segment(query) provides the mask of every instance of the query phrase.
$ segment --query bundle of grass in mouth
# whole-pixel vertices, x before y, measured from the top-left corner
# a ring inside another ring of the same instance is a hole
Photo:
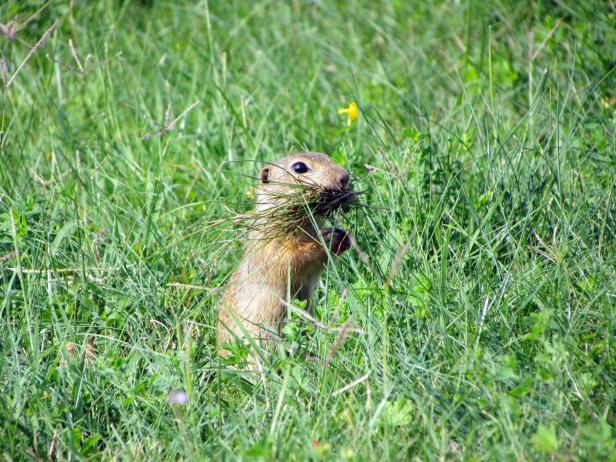
[[[235,214],[230,220],[240,231],[258,233],[261,239],[276,238],[286,235],[294,235],[304,232],[316,223],[320,225],[326,219],[332,219],[339,211],[348,212],[353,207],[366,206],[358,201],[358,196],[364,192],[346,189],[326,188],[314,184],[280,183],[287,191],[269,194],[273,200],[260,210],[254,210],[247,213]],[[260,186],[256,186],[259,191]]]

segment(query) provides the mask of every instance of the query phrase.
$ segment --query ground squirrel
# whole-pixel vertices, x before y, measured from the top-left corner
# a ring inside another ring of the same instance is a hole
[[[284,157],[261,169],[257,188],[254,220],[249,228],[243,259],[230,279],[225,289],[218,316],[218,352],[225,357],[230,353],[222,347],[226,341],[244,337],[246,332],[263,346],[270,339],[279,335],[286,318],[287,307],[291,299],[308,300],[328,259],[328,255],[340,255],[351,247],[351,238],[348,232],[337,228],[322,228],[325,218],[333,211],[350,203],[355,193],[349,189],[350,175],[348,171],[335,163],[325,153],[305,152]]]

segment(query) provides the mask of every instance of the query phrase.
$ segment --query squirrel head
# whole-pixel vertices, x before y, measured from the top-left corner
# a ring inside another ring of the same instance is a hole
[[[261,169],[256,197],[256,211],[262,211],[289,203],[290,198],[313,193],[322,204],[324,200],[336,204],[334,208],[344,204],[349,190],[350,176],[348,171],[334,162],[326,154],[314,152],[304,152],[290,155],[277,160]],[[319,208],[314,212],[319,213]],[[342,200],[336,199],[342,197]]]

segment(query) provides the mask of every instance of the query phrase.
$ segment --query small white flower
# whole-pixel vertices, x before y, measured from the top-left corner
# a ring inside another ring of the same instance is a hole
[[[180,389],[174,389],[169,392],[168,396],[168,400],[169,404],[176,405],[183,405],[187,404],[188,400],[187,394],[184,390]]]

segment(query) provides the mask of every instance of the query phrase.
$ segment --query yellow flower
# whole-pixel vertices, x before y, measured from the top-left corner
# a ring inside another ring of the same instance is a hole
[[[338,110],[338,114],[342,115],[343,114],[347,114],[347,125],[349,126],[358,118],[359,114],[359,108],[356,102],[352,101],[346,108],[342,108]]]

